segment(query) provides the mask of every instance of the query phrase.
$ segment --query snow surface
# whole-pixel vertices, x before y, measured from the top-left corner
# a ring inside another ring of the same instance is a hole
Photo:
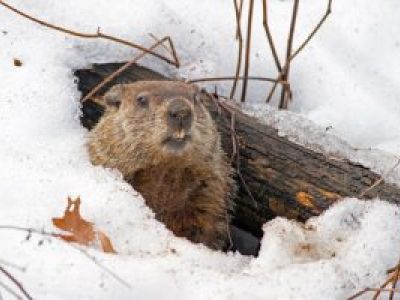
[[[0,178],[0,225],[12,225],[54,231],[50,219],[62,215],[68,195],[82,197],[82,216],[93,222],[111,238],[119,255],[105,254],[93,249],[75,247],[58,240],[36,235],[26,240],[27,233],[0,228],[0,262],[20,280],[35,299],[342,299],[367,286],[377,286],[386,276],[385,272],[397,262],[400,248],[400,208],[378,200],[366,203],[355,199],[345,199],[320,216],[312,219],[305,225],[279,218],[264,225],[264,236],[259,258],[251,258],[232,253],[218,253],[175,237],[158,222],[140,196],[123,180],[118,172],[91,166],[84,145],[87,132],[79,124],[79,97],[71,70],[93,63],[130,59],[134,53],[132,49],[104,41],[78,39],[38,26],[0,7],[0,155],[1,159]],[[293,112],[279,112],[256,103],[264,100],[266,87],[252,83],[249,92],[252,103],[251,111],[262,117],[264,122],[276,124],[282,133],[311,148],[327,150],[335,156],[355,159],[384,174],[393,164],[400,149],[400,107],[398,83],[400,68],[399,1],[393,0],[371,2],[336,0],[333,7],[334,13],[306,50],[296,59],[291,75],[294,94]],[[235,57],[234,22],[231,1],[167,1],[121,0],[112,4],[108,1],[58,1],[38,0],[26,2],[21,0],[11,2],[25,11],[54,23],[82,31],[95,32],[98,26],[105,32],[148,45],[153,42],[146,34],[150,32],[160,37],[169,33],[175,41],[183,66],[178,72],[150,56],[142,62],[167,74],[192,78],[210,75],[233,75]],[[271,24],[282,54],[287,28],[287,14],[293,2],[271,0]],[[326,4],[324,0],[310,0],[300,6],[298,43],[318,20]],[[273,69],[272,62],[264,60],[266,45],[261,28],[254,34],[253,75],[264,75]],[[397,169],[389,176],[392,182],[400,183],[400,173]],[[0,286],[2,299],[11,299],[12,295]],[[19,58],[23,64],[20,68],[13,65],[13,58]],[[261,24],[261,13],[255,15],[255,24]],[[12,286],[4,276],[0,276],[0,282]],[[229,85],[222,85],[221,90],[227,92]],[[103,268],[91,260],[88,255],[92,256]],[[356,149],[371,147],[375,150]],[[292,120],[284,124],[284,118]]]

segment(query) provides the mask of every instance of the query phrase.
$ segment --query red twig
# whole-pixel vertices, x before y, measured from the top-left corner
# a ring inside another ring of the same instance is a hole
[[[129,46],[148,53],[164,61],[177,67],[179,67],[179,62],[176,58],[176,54],[174,57],[174,60],[164,56],[142,46],[135,43],[130,42],[126,40],[102,33],[99,28],[95,34],[89,33],[84,33],[72,30],[56,25],[49,23],[34,17],[16,8],[1,0],[0,1],[0,5],[14,12],[19,15],[36,23],[44,26],[48,28],[68,34],[74,36],[82,38],[93,39],[103,39],[108,40]]]

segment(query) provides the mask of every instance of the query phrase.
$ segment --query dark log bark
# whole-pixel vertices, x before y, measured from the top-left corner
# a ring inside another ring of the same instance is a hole
[[[221,134],[223,147],[229,157],[233,155],[233,145],[232,138],[233,128],[238,144],[238,156],[233,156],[233,163],[242,176],[236,176],[239,189],[235,199],[236,207],[234,223],[239,227],[261,237],[261,225],[277,215],[304,221],[313,216],[318,215],[325,210],[334,202],[343,197],[356,197],[381,177],[362,165],[349,161],[342,161],[330,159],[322,153],[318,153],[289,141],[287,138],[279,136],[276,129],[262,124],[255,119],[245,114],[238,108],[228,102],[224,102],[222,106],[210,100],[205,103],[216,123]],[[90,69],[76,71],[75,75],[79,78],[78,88],[85,95],[103,78],[118,68],[122,64],[103,64],[94,66]],[[161,75],[148,69],[135,65],[104,88],[101,93],[114,84],[132,82],[138,80],[153,80],[168,79]],[[367,193],[364,198],[368,199],[378,196],[382,199],[394,203],[400,204],[400,189],[394,185],[383,182],[375,188]],[[101,107],[88,100],[83,106],[82,123],[88,128],[94,125],[103,112]],[[232,127],[232,112],[234,112],[234,126]]]

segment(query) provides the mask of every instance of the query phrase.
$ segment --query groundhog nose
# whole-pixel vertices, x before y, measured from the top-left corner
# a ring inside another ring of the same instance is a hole
[[[168,119],[169,125],[173,127],[174,128],[178,128],[187,129],[191,126],[192,118],[192,112],[191,108],[184,100],[176,99],[170,103],[170,104],[168,108]]]

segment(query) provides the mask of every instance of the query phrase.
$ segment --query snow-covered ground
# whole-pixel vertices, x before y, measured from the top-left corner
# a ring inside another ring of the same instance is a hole
[[[18,16],[0,6],[0,225],[11,225],[55,231],[50,219],[62,215],[68,195],[82,197],[82,216],[93,222],[111,238],[118,255],[104,254],[95,249],[80,249],[58,240],[36,235],[26,240],[27,233],[0,228],[0,264],[14,274],[35,299],[342,299],[367,286],[376,286],[384,279],[386,270],[398,261],[400,245],[400,208],[377,200],[366,203],[355,199],[347,199],[334,206],[321,216],[310,220],[306,226],[282,219],[276,219],[265,225],[261,252],[258,258],[215,252],[175,237],[158,222],[139,196],[116,172],[91,165],[84,147],[86,132],[79,124],[79,97],[71,70],[93,63],[130,59],[133,49],[103,41],[78,39],[44,28]],[[400,96],[398,79],[400,75],[400,2],[396,0],[376,1],[338,0],[333,3],[333,14],[306,50],[300,54],[293,65],[291,77],[294,94],[293,112],[277,112],[260,104],[265,98],[266,86],[251,83],[249,94],[253,107],[265,122],[276,124],[282,132],[300,143],[359,161],[382,173],[391,168],[400,149]],[[117,2],[102,1],[77,1],[22,0],[9,2],[21,9],[45,20],[80,31],[95,32],[98,26],[105,32],[147,45],[153,42],[146,33],[173,36],[183,67],[177,71],[150,56],[142,62],[167,74],[192,78],[211,75],[233,75],[236,54],[232,0],[178,1],[121,0]],[[265,59],[266,41],[262,33],[260,3],[256,7],[252,74],[273,76],[273,63]],[[280,51],[283,52],[292,1],[271,0],[270,22]],[[327,1],[311,0],[300,4],[299,26],[296,42],[301,41],[323,13]],[[12,285],[5,277],[0,275],[0,298],[13,299],[2,285]],[[400,184],[400,170],[394,170],[389,179]],[[22,61],[22,67],[13,66],[14,57]],[[227,92],[230,86],[224,85],[219,89]],[[94,256],[101,267],[86,255]]]

